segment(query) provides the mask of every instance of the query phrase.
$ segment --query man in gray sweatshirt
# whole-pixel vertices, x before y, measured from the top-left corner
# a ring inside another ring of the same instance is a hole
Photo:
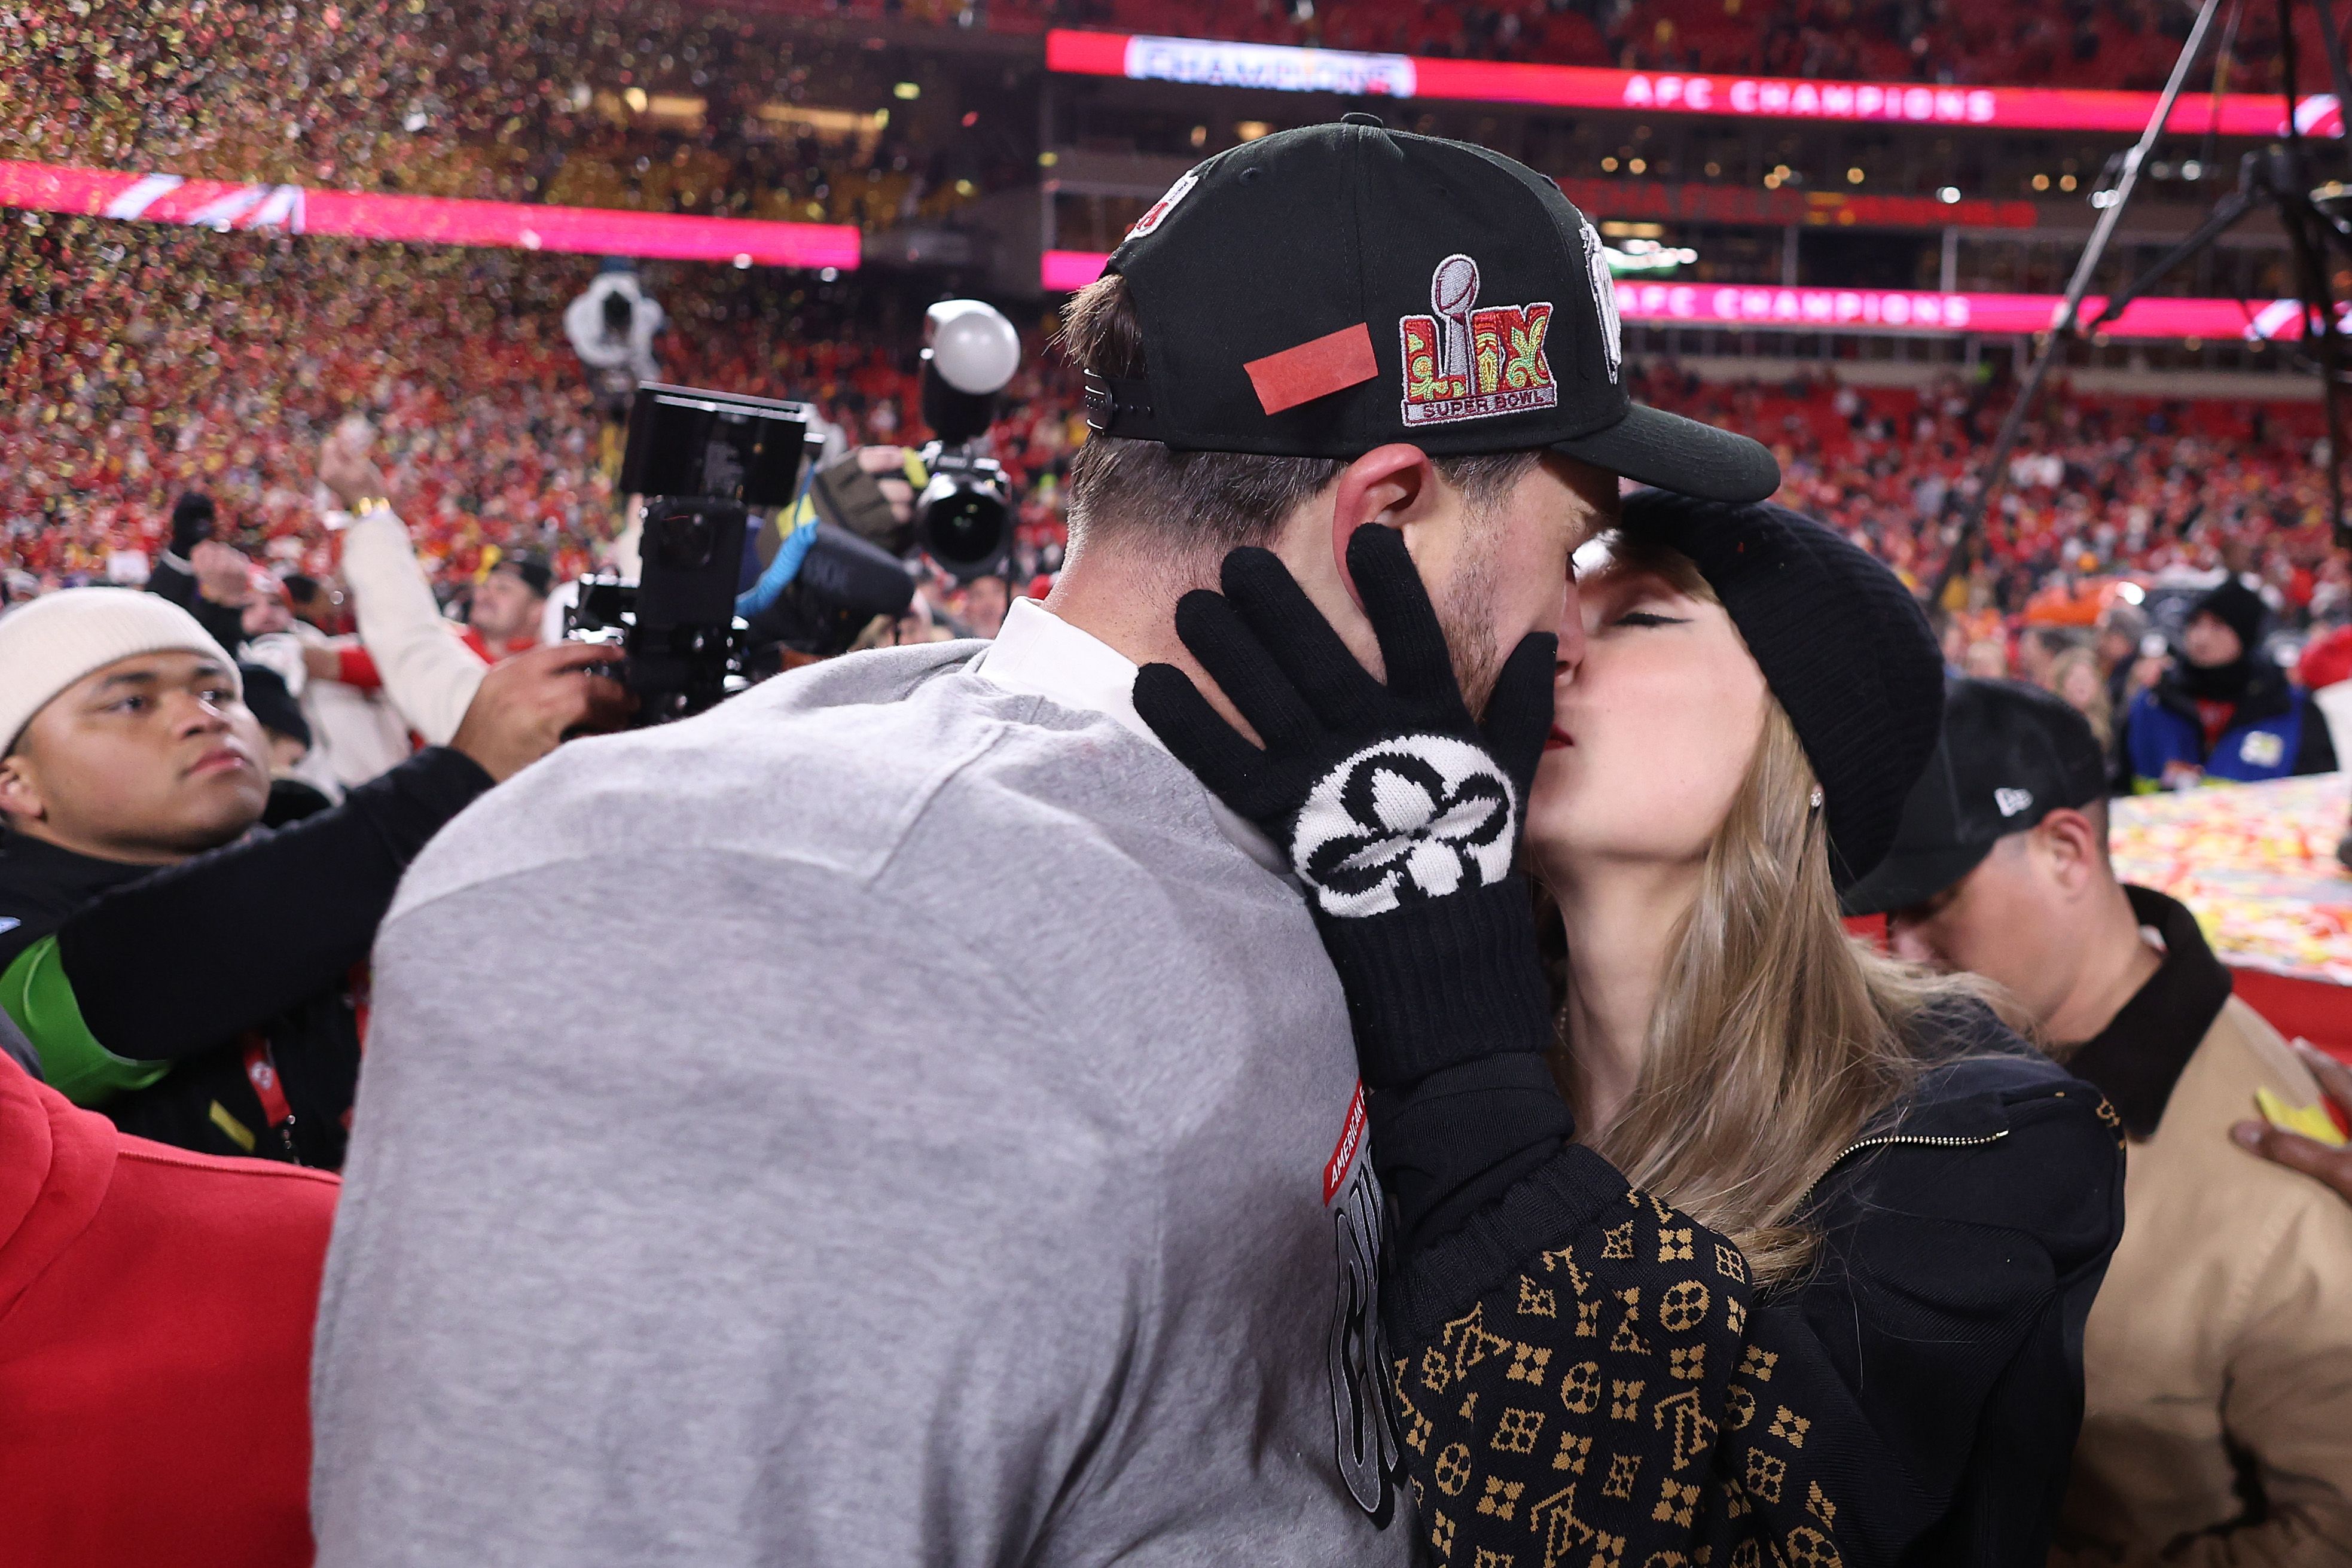
[[[323,1298],[314,1373],[316,1529],[325,1565],[1404,1563],[1414,1547],[1376,1312],[1381,1224],[1345,1005],[1282,854],[1202,790],[1138,720],[1129,693],[1139,661],[1191,663],[1171,617],[1234,543],[1265,543],[1376,670],[1375,647],[1345,573],[1344,542],[1365,522],[1399,528],[1429,584],[1474,704],[1506,650],[1562,616],[1569,552],[1613,512],[1620,472],[1731,500],[1769,492],[1778,470],[1755,444],[1630,405],[1599,241],[1550,183],[1507,159],[1351,118],[1221,153],[1179,181],[1065,315],[1063,350],[1088,373],[1091,439],[1071,473],[1071,561],[1050,601],[1016,605],[998,640],[864,654],[777,679],[694,721],[568,747],[462,816],[419,859],[381,934],[372,1039]]]

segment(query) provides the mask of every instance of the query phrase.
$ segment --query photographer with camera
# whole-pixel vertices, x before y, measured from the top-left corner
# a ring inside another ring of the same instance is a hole
[[[575,647],[536,650],[488,671],[448,746],[427,748],[328,809],[278,831],[255,831],[269,797],[268,746],[227,653],[184,611],[152,595],[91,586],[46,595],[0,620],[0,1005],[31,1039],[47,1081],[79,1105],[104,1110],[123,1130],[185,1148],[339,1167],[357,1071],[365,984],[359,973],[403,870],[423,845],[482,793],[552,750],[569,730],[617,724],[625,701],[614,683],[586,673],[597,651]]]

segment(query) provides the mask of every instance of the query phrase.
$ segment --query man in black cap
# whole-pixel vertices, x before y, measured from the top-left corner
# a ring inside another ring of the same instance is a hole
[[[2019,684],[1962,679],[1948,688],[1943,741],[1907,804],[1893,852],[1846,897],[1852,913],[1887,913],[1889,942],[1899,956],[1986,975],[2021,1003],[2059,1061],[2105,1093],[2131,1141],[2126,1184],[2126,1228],[2084,1331],[2085,1414],[2057,1541],[2089,1563],[2331,1563],[2352,1552],[2352,1321],[2337,1307],[2352,1286],[2352,1211],[2317,1180],[2253,1157],[2231,1139],[2265,1090],[2290,1110],[2320,1102],[2313,1075],[2267,1023],[2239,999],[2189,910],[2158,891],[2119,884],[2107,858],[2104,758],[2085,720],[2057,697]]]
[[[2138,696],[2129,710],[2124,744],[2126,761],[2135,792],[2187,787],[2208,782],[2250,782],[2336,770],[2336,761],[2325,717],[2277,665],[2261,653],[2261,637],[2268,611],[2259,595],[2233,577],[2212,589],[2195,605],[2181,638],[2181,659],[2155,687]]]
[[[535,770],[419,865],[379,950],[373,1068],[322,1313],[315,1516],[322,1558],[352,1565],[489,1557],[518,1564],[625,1563],[654,1540],[715,1567],[775,1561],[1403,1563],[1415,1549],[1377,1348],[1381,1217],[1345,999],[1277,850],[1165,752],[1133,707],[1138,664],[1164,658],[1200,672],[1172,630],[1175,603],[1243,542],[1271,547],[1350,645],[1377,661],[1345,550],[1364,524],[1396,530],[1427,584],[1474,704],[1523,635],[1557,628],[1573,548],[1616,515],[1620,475],[1730,500],[1769,496],[1778,467],[1757,443],[1633,405],[1601,241],[1549,180],[1498,154],[1351,118],[1237,146],[1179,179],[1063,316],[1062,349],[1087,375],[1092,436],[1073,461],[1070,559],[1049,602],[1013,605],[996,641],[877,649],[774,679],[707,714]],[[449,1139],[447,1083],[502,1137]]]

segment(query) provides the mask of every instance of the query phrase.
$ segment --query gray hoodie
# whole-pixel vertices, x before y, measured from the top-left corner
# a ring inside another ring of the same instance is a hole
[[[776,679],[692,722],[567,746],[463,814],[415,862],[377,943],[373,1028],[324,1290],[314,1372],[314,1516],[322,1564],[508,1564],[1403,1563],[1411,1504],[1393,1491],[1393,1427],[1373,1363],[1377,1225],[1344,1003],[1300,900],[1223,835],[1189,773],[1120,722],[972,674],[969,643],[860,655]]]

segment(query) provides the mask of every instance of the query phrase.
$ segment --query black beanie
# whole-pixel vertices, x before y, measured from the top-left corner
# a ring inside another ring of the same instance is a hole
[[[2190,615],[2210,614],[2230,626],[2238,636],[2245,656],[2255,653],[2268,610],[2260,595],[2231,576],[2196,602]]]
[[[1666,545],[1689,557],[1718,596],[1796,731],[1822,791],[1833,880],[1841,891],[1875,868],[1893,842],[1907,795],[1924,770],[1940,732],[1945,704],[1940,652],[1919,604],[1889,568],[1821,522],[1771,503],[1730,504],[1646,489],[1625,498],[1622,526],[1629,538]]]

